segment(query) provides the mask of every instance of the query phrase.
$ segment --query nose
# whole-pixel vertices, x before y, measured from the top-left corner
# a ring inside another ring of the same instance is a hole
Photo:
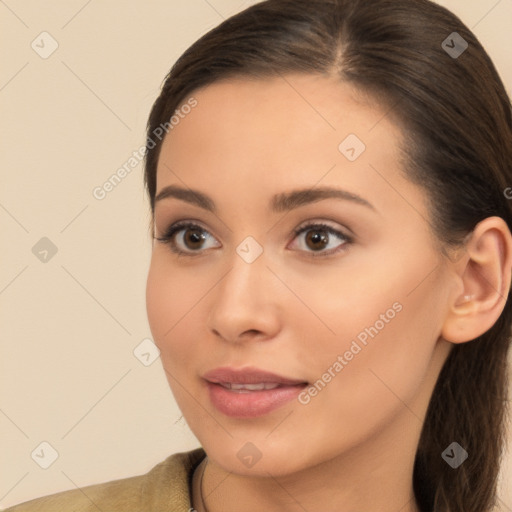
[[[247,262],[235,253],[233,258],[231,267],[211,293],[209,299],[210,310],[208,317],[208,328],[218,337],[227,342],[238,343],[254,339],[261,341],[275,337],[281,327],[282,311],[283,304],[280,300],[282,292],[282,285],[272,272],[268,269],[264,253],[251,263]]]

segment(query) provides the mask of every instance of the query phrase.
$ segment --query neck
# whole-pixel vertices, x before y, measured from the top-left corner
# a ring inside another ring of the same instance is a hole
[[[404,408],[399,420],[375,437],[339,456],[299,471],[281,476],[271,474],[255,476],[239,475],[225,470],[212,460],[206,459],[196,469],[193,481],[193,502],[196,512],[228,512],[232,511],[259,512],[263,509],[270,512],[324,512],[329,509],[344,512],[363,510],[370,512],[420,512],[413,493],[412,480],[414,457],[421,428],[421,421],[409,410]]]

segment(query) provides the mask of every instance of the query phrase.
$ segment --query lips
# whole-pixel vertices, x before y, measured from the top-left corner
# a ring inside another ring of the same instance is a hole
[[[221,367],[205,373],[202,378],[210,382],[220,384],[277,384],[283,386],[291,386],[307,384],[307,381],[287,378],[283,376],[252,367],[240,369],[236,369],[228,367]]]
[[[217,410],[227,416],[242,419],[253,418],[267,414],[293,401],[308,383],[302,380],[293,379],[251,367],[240,369],[224,367],[210,371],[203,375],[206,382],[209,397],[211,402]]]
[[[253,384],[229,383],[221,382],[220,385],[224,387],[233,391],[244,392],[260,391],[272,389],[282,386],[282,384],[276,383],[263,383]]]

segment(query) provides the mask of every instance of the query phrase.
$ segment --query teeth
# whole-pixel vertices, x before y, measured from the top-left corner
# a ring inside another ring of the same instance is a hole
[[[275,383],[264,383],[250,384],[228,383],[219,383],[225,388],[238,391],[238,390],[245,391],[251,391],[268,390],[276,388],[281,384]]]

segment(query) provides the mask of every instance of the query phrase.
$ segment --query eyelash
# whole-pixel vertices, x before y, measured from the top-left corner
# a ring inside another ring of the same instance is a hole
[[[334,228],[326,224],[320,223],[310,223],[294,230],[294,239],[301,234],[311,230],[324,231],[341,239],[344,243],[339,247],[333,250],[319,252],[311,251],[307,251],[313,258],[330,256],[346,249],[347,246],[353,243],[353,238]],[[197,224],[186,221],[181,221],[171,225],[161,237],[153,237],[158,241],[168,245],[171,251],[179,256],[186,256],[193,257],[200,256],[202,251],[184,251],[177,248],[174,238],[176,234],[186,228],[195,229],[205,232],[209,232]]]

